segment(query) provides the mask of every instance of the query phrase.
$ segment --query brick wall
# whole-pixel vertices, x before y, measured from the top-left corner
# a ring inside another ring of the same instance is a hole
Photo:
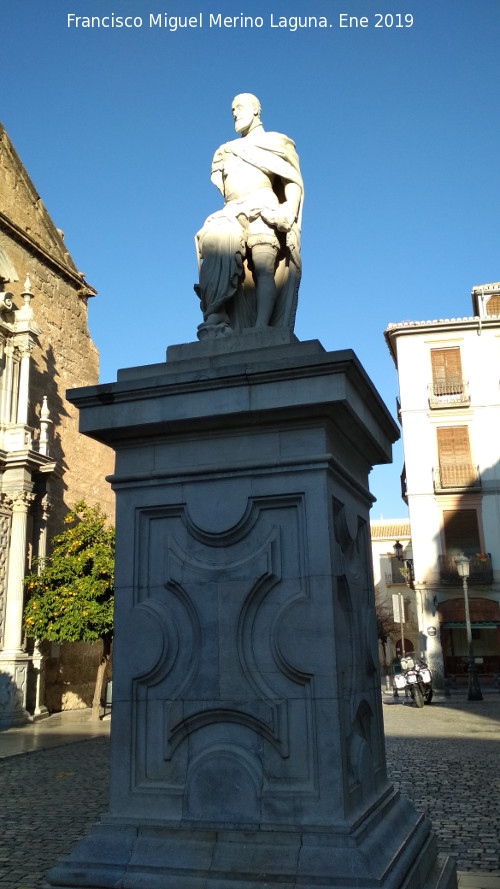
[[[16,308],[22,305],[21,294],[26,276],[30,276],[35,321],[42,330],[39,347],[34,350],[30,386],[30,425],[36,426],[43,396],[48,395],[48,405],[53,423],[50,453],[61,465],[64,474],[60,480],[52,482],[51,496],[53,507],[48,532],[49,539],[58,531],[63,514],[80,499],[100,503],[111,518],[114,514],[114,497],[104,477],[113,470],[113,454],[108,448],[78,434],[78,412],[65,400],[66,389],[98,383],[99,355],[89,335],[87,323],[87,303],[96,291],[86,285],[66,250],[63,239],[54,226],[5,131],[0,123],[0,243],[17,270],[19,281],[4,285],[15,295]]]
[[[87,320],[88,299],[95,297],[95,290],[86,284],[66,249],[61,233],[56,229],[4,129],[0,123],[0,245],[14,266],[19,280],[6,282],[3,288],[14,293],[15,308],[22,307],[25,278],[29,274],[34,321],[42,331],[32,357],[30,380],[30,400],[28,424],[38,430],[42,399],[46,394],[52,422],[49,455],[60,465],[61,475],[50,480],[49,496],[52,504],[47,531],[48,541],[61,530],[63,515],[78,501],[84,498],[89,504],[98,503],[114,522],[114,495],[104,477],[113,472],[114,456],[110,449],[79,434],[78,429],[78,412],[65,398],[66,389],[96,384],[98,380],[99,356],[88,331]],[[71,709],[91,705],[101,646],[73,643],[62,646],[43,646],[49,655],[46,661],[46,702],[50,710]]]

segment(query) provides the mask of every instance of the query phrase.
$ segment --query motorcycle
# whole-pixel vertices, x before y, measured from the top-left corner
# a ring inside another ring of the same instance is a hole
[[[432,681],[432,675],[426,663],[420,658],[414,658],[410,656],[401,657],[401,673],[395,675],[393,681],[395,693],[399,690],[404,690],[405,694],[409,691],[415,706],[421,708],[426,704],[431,704],[433,694]]]

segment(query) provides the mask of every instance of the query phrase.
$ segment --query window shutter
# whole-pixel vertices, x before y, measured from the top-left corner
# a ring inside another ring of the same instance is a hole
[[[470,449],[468,426],[446,427],[437,429],[437,437],[440,477],[442,486],[446,487],[459,486],[466,486],[473,483],[476,479],[476,471],[472,464]]]
[[[471,554],[477,553],[480,548],[478,520],[476,510],[470,508],[469,510],[447,511],[443,512],[444,532],[447,553],[463,552]]]
[[[486,304],[486,312],[487,316],[498,315],[500,314],[500,295],[495,295],[490,298]]]
[[[437,429],[437,433],[439,457],[440,464],[445,463],[471,463],[468,426],[459,426],[457,427],[443,427]]]
[[[435,395],[446,394],[454,394],[461,393],[463,388],[460,348],[441,349],[431,349],[431,358],[433,385]]]

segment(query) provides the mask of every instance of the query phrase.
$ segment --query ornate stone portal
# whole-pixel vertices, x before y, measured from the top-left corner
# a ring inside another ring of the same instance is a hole
[[[29,425],[31,357],[41,331],[34,320],[30,279],[26,279],[22,296],[25,304],[19,309],[14,309],[12,292],[3,290],[4,274],[16,274],[7,264],[3,250],[0,254],[0,729],[23,724],[30,718],[26,708],[29,695],[29,680],[35,684],[34,718],[49,715],[40,697],[42,688],[42,657],[38,649],[34,656],[28,655],[23,642],[24,578],[26,571],[28,542],[35,557],[43,557],[46,551],[46,539],[38,522],[49,481],[57,472],[57,466],[48,453],[48,428],[51,423],[45,398],[40,412],[38,438],[34,441],[35,428]]]

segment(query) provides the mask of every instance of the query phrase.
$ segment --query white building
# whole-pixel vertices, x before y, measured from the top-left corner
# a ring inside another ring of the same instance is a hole
[[[394,657],[398,658],[404,653],[419,652],[419,632],[414,593],[411,588],[412,570],[412,554],[409,519],[385,520],[371,520],[370,526],[377,624],[379,635],[379,657],[382,674],[392,676],[392,663]],[[388,633],[388,640],[383,645],[380,636],[380,629]],[[397,543],[401,548],[401,557],[397,559],[395,549]]]
[[[500,673],[500,282],[472,289],[473,317],[390,324],[384,334],[399,375],[400,412],[405,460],[403,483],[410,519],[415,591],[419,618],[421,650],[440,680],[444,674],[465,674],[467,649],[463,587],[454,559],[462,552],[470,559],[469,593],[474,654],[480,675]]]

